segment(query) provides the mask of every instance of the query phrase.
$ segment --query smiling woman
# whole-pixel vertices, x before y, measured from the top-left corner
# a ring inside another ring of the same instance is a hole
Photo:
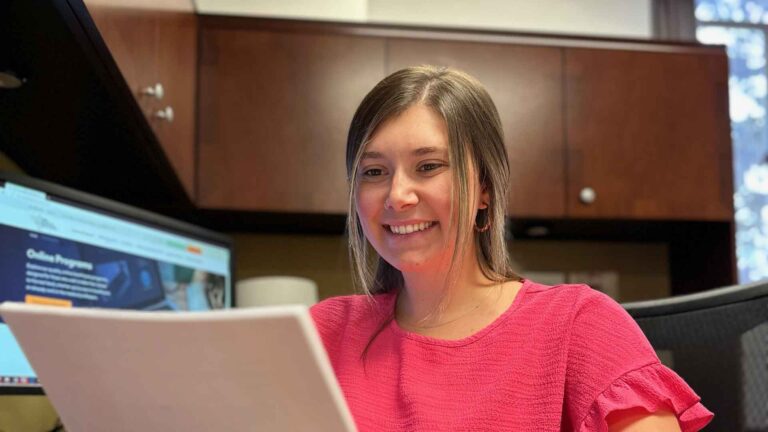
[[[332,298],[313,306],[312,314],[358,428],[362,431],[509,430],[567,430],[588,431],[699,430],[713,417],[695,394],[676,373],[662,366],[646,338],[626,312],[610,298],[584,285],[545,286],[517,276],[510,265],[503,232],[510,170],[498,114],[492,100],[481,84],[461,71],[425,66],[404,69],[385,78],[364,98],[352,121],[347,142],[347,168],[350,187],[348,231],[355,281],[363,295]]]

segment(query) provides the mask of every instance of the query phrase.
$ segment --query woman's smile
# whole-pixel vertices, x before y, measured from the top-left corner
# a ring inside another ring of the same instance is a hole
[[[438,228],[439,223],[434,221],[411,224],[384,225],[387,241],[391,245],[395,247],[399,245],[403,246],[411,244],[422,240],[426,241],[431,236],[432,232]]]
[[[434,221],[426,221],[428,222],[404,223],[395,224],[387,225],[383,225],[385,229],[389,229],[393,234],[404,235],[421,232],[426,230],[438,223]]]

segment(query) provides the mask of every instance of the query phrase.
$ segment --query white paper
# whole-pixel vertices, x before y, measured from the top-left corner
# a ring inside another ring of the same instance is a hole
[[[68,431],[355,431],[354,424],[308,311],[302,305],[205,312],[151,312],[53,307],[4,302],[0,307],[0,314],[14,333]]]

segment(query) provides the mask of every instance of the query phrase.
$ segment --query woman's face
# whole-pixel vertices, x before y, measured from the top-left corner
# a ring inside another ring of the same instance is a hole
[[[382,258],[401,271],[443,271],[450,262],[455,245],[457,223],[451,221],[452,209],[458,212],[451,199],[453,184],[451,168],[449,164],[449,150],[447,127],[442,117],[426,106],[417,104],[380,125],[365,149],[357,174],[357,211],[365,236]],[[483,202],[487,202],[487,194],[482,194],[476,181],[470,186],[474,192],[472,219]],[[469,178],[474,179],[474,174],[470,173]]]

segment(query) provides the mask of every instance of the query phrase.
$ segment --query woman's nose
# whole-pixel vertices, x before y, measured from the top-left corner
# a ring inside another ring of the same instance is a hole
[[[418,202],[418,197],[413,184],[411,180],[401,173],[396,172],[392,177],[389,193],[385,201],[385,208],[391,209],[397,211],[403,210],[413,206]]]

